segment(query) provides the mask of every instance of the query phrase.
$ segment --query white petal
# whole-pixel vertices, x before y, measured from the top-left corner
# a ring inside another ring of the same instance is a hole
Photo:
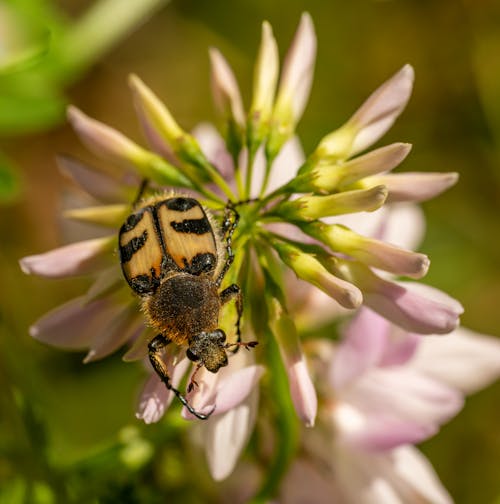
[[[249,438],[254,426],[258,401],[258,390],[254,389],[253,393],[235,408],[227,411],[221,415],[211,417],[202,424],[205,442],[205,450],[211,475],[217,481],[223,480],[230,475],[234,468],[239,457]]]
[[[402,479],[409,489],[404,500],[405,504],[419,504],[428,502],[430,504],[452,504],[452,499],[439,480],[433,468],[427,459],[415,448],[411,446],[405,446],[394,450],[393,457],[396,473],[398,478]]]
[[[422,372],[442,381],[468,394],[472,393],[488,385],[500,377],[500,338],[479,334],[464,328],[459,328],[446,336],[424,338],[420,343],[411,365]]]

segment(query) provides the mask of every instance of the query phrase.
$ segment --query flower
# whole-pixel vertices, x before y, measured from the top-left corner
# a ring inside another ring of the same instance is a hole
[[[137,415],[147,423],[159,421],[176,394],[192,411],[183,410],[182,417],[191,420],[193,410],[211,417],[202,425],[208,463],[215,480],[229,475],[253,428],[257,409],[257,385],[265,367],[270,385],[282,388],[272,395],[280,407],[287,408],[288,400],[303,423],[311,428],[316,420],[318,400],[289,301],[293,300],[285,277],[292,272],[327,295],[351,311],[365,304],[405,330],[424,334],[447,333],[456,328],[462,307],[450,298],[434,300],[435,292],[426,287],[424,293],[413,293],[413,286],[388,280],[386,273],[421,279],[429,267],[428,256],[352,228],[343,220],[351,214],[382,214],[387,202],[422,200],[434,196],[454,184],[456,174],[392,174],[410,151],[410,145],[401,142],[361,154],[389,129],[409,101],[413,83],[413,71],[409,64],[380,86],[345,124],[324,137],[305,159],[294,131],[307,103],[312,81],[316,54],[316,39],[311,16],[304,14],[286,57],[280,78],[278,48],[270,25],[265,21],[254,73],[253,97],[247,113],[231,66],[215,48],[210,50],[212,92],[223,123],[223,137],[205,124],[188,133],[178,124],[170,110],[138,76],[128,78],[139,121],[150,148],[145,148],[118,131],[88,116],[72,105],[67,118],[84,144],[97,156],[106,161],[103,173],[67,158],[59,160],[66,172],[96,200],[92,207],[66,211],[69,218],[94,224],[109,230],[105,237],[69,244],[52,251],[23,258],[20,263],[24,272],[54,278],[85,275],[94,281],[85,294],[48,313],[32,326],[31,334],[43,342],[72,349],[88,348],[85,362],[101,358],[127,344],[124,360],[144,360],[155,334],[142,318],[139,299],[131,297],[117,258],[118,229],[146,198],[160,194],[188,194],[197,198],[212,215],[211,224],[218,229],[226,208],[233,207],[239,214],[239,226],[226,235],[216,258],[228,266],[222,288],[235,284],[241,285],[244,299],[243,333],[264,343],[249,357],[244,350],[229,356],[228,366],[213,374],[198,365],[192,373],[185,398],[177,388],[181,387],[190,364],[179,349],[172,344],[154,366],[167,369],[172,390],[151,373],[141,395]],[[232,343],[234,336],[235,308],[230,306],[221,311],[218,322]],[[447,416],[436,413],[433,422],[416,423],[413,430],[428,432]],[[165,249],[161,263],[168,263]]]
[[[324,493],[319,492],[316,483],[314,492],[321,494],[311,502],[328,502],[327,496],[336,495],[338,500],[346,503],[387,502],[415,503],[419,502],[448,503],[453,501],[439,481],[428,461],[412,446],[436,434],[440,426],[458,413],[463,406],[465,394],[477,391],[495,380],[500,374],[500,340],[459,328],[445,337],[424,337],[403,331],[367,308],[362,308],[343,331],[343,338],[339,345],[322,339],[308,344],[308,353],[318,359],[315,369],[322,396],[319,417],[319,429],[305,432],[303,445],[308,459],[297,463],[284,483],[282,503],[303,502],[297,495],[307,495],[309,481],[318,481]],[[303,467],[312,477],[301,479],[301,490],[294,485],[294,474]]]

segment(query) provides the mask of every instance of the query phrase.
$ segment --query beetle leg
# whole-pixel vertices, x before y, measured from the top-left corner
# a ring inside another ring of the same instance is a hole
[[[187,408],[189,412],[198,418],[204,420],[208,418],[212,414],[213,410],[206,414],[199,413],[190,405],[180,391],[171,384],[170,378],[167,367],[161,358],[161,354],[165,348],[171,341],[161,334],[159,334],[148,344],[149,356],[150,361],[155,371],[167,388],[173,392],[184,406]]]
[[[199,386],[197,382],[194,378],[198,371],[203,365],[202,361],[201,363],[200,361],[197,365],[195,370],[191,376],[189,385],[188,386],[187,391],[190,392],[195,386],[197,387]]]
[[[222,269],[215,282],[217,287],[219,287],[223,279],[234,260],[234,253],[232,249],[232,237],[240,219],[239,213],[237,212],[233,203],[229,201],[224,209],[224,213],[222,227],[226,243],[226,261]]]
[[[142,180],[135,198],[133,202],[132,203],[132,207],[135,207],[139,202],[143,196],[149,184],[149,179],[147,178],[142,179]]]
[[[241,342],[241,319],[243,311],[243,300],[241,290],[239,286],[235,284],[233,284],[224,289],[220,294],[220,299],[222,304],[226,303],[235,297],[235,301],[237,312],[236,330],[237,342]]]

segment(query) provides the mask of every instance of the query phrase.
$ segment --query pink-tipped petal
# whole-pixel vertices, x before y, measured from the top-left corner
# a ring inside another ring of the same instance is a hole
[[[463,312],[463,307],[457,301],[434,288],[421,284],[406,282],[396,283],[380,280],[374,290],[363,291],[364,303],[373,310],[410,332],[421,334],[446,334],[456,329],[459,323],[459,317]]]
[[[243,104],[236,79],[228,63],[221,53],[216,48],[211,48],[209,53],[211,65],[211,77],[212,91],[215,103],[221,114],[226,117],[231,117],[241,127],[245,127],[245,116]]]
[[[287,367],[287,373],[289,380],[291,397],[296,411],[299,417],[304,423],[306,427],[313,427],[315,422],[318,404],[316,392],[304,359],[300,359]]]
[[[406,106],[412,92],[414,77],[414,73],[413,68],[409,65],[405,65],[402,69],[377,89],[363,104],[351,118],[348,122],[358,131],[353,143],[350,154],[353,155],[363,150],[374,143],[385,134]]]
[[[277,96],[275,108],[275,114],[281,110],[290,107],[292,114],[292,121],[295,125],[301,117],[308,100],[312,83],[316,56],[316,37],[313,23],[309,13],[303,13],[301,19],[300,23],[289,50],[284,60],[282,74]]]
[[[454,332],[443,338],[428,338],[422,339],[411,365],[413,367],[424,373],[452,386],[467,394],[473,393],[490,384],[500,377],[500,338],[479,334],[464,328],[457,328]]]
[[[383,367],[401,365],[407,364],[410,359],[412,359],[420,345],[425,339],[420,335],[406,332],[406,331],[392,324],[388,342],[379,365]]]
[[[88,240],[67,245],[42,254],[24,257],[19,261],[22,271],[27,274],[33,274],[49,278],[58,278],[82,275],[97,271],[111,265],[113,257],[112,252],[115,241],[115,236]]]
[[[404,202],[422,202],[433,198],[455,185],[459,178],[458,173],[453,172],[437,173],[413,172],[404,172],[406,173],[388,174],[372,177],[363,182],[366,187],[381,184],[387,186],[389,193],[387,203]]]

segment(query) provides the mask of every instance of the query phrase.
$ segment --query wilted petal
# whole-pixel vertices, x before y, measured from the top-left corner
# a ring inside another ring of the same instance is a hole
[[[242,101],[238,85],[235,77],[227,61],[217,49],[211,48],[209,53],[211,65],[211,76],[212,90],[215,103],[223,117],[231,117],[240,127],[244,127],[245,123],[245,115]]]
[[[455,331],[443,338],[426,338],[421,341],[415,356],[410,365],[422,372],[454,387],[468,394],[475,392],[496,380],[500,375],[500,338],[479,334],[464,328],[457,328]]]
[[[117,306],[108,299],[102,299],[86,304],[86,298],[82,296],[69,301],[45,314],[30,327],[30,335],[38,340],[51,345],[67,349],[74,349],[78,350],[90,347],[97,331],[115,317],[122,308]]]
[[[202,426],[205,450],[210,472],[214,480],[221,481],[231,474],[243,449],[249,438],[255,423],[258,400],[258,389],[254,389],[250,395],[235,407],[219,415],[210,417]]]
[[[351,150],[350,155],[353,155],[363,150],[381,138],[392,125],[405,107],[410,97],[413,88],[414,74],[413,68],[407,64],[398,72],[375,91],[363,104],[351,118],[348,123],[356,128],[357,134],[354,140]]]
[[[23,272],[27,274],[34,274],[50,278],[57,278],[87,274],[98,270],[110,265],[112,258],[112,252],[115,245],[116,238],[112,236],[108,237],[88,240],[67,245],[42,254],[24,257],[20,261],[20,265]]]
[[[458,179],[458,174],[454,172],[437,173],[413,172],[408,172],[404,173],[379,175],[362,180],[362,185],[366,188],[382,184],[387,186],[389,193],[387,203],[402,202],[420,202],[428,200],[435,197],[454,185]]]
[[[63,174],[67,175],[72,179],[86,192],[100,201],[108,203],[121,203],[132,199],[131,190],[124,185],[125,181],[122,184],[117,181],[117,174],[112,178],[88,167],[80,161],[72,157],[59,155],[56,159],[58,166]],[[127,175],[130,178],[129,182],[137,183],[136,179],[131,173],[127,174],[122,172],[120,175],[122,179]]]
[[[135,339],[144,329],[144,324],[142,316],[137,310],[135,305],[123,309],[105,324],[104,324],[97,330],[90,346],[90,349],[82,362],[87,363],[101,359],[111,354],[123,345],[129,340]]]
[[[168,390],[157,374],[153,373],[147,381],[141,393],[136,415],[137,419],[143,419],[146,424],[154,423],[160,420],[171,403],[174,397],[174,393]],[[184,358],[174,365],[175,357],[169,354],[165,361],[171,377],[172,385],[177,388],[190,363],[188,359]]]

